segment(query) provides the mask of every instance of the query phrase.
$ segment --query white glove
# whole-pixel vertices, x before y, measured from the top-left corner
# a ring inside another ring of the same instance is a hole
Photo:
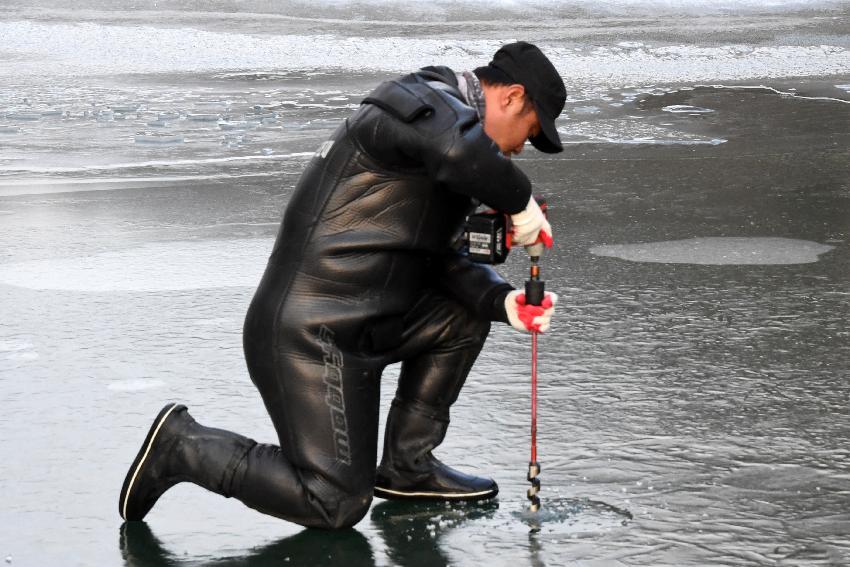
[[[517,330],[523,332],[529,332],[533,331],[544,333],[549,329],[551,320],[558,297],[556,293],[546,292],[541,306],[526,305],[525,292],[518,290],[513,290],[506,295],[505,302],[505,307],[510,324]]]
[[[552,244],[552,230],[550,225],[533,196],[532,196],[524,210],[511,216],[513,226],[512,239],[512,243],[526,246],[530,246],[534,244],[542,237],[544,243],[550,248]],[[546,234],[545,238],[541,236],[541,232]]]

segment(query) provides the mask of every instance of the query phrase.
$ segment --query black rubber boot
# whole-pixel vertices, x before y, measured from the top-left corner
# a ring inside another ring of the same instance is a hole
[[[231,496],[234,479],[245,466],[245,458],[249,450],[256,445],[254,441],[227,431],[205,427],[197,423],[188,413],[186,406],[172,403],[165,406],[156,417],[138,453],[125,478],[119,497],[119,513],[125,521],[142,520],[154,505],[161,495],[178,483],[188,481],[227,497]]]
[[[492,498],[498,494],[498,486],[492,479],[465,474],[446,465],[434,457],[430,451],[442,442],[448,426],[448,410],[440,411],[420,404],[404,402],[395,398],[388,416],[383,457],[376,474],[375,496],[387,499],[471,501]]]

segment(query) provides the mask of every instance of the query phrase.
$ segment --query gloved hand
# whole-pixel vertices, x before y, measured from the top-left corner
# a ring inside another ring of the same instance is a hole
[[[519,290],[513,290],[506,295],[505,302],[505,307],[510,324],[516,329],[523,332],[535,331],[544,333],[548,330],[557,300],[557,294],[550,292],[545,292],[541,306],[526,305],[525,293]]]
[[[538,240],[542,240],[543,244],[548,248],[552,246],[553,243],[551,226],[533,196],[532,196],[524,210],[511,216],[513,226],[512,237],[512,243],[528,247],[535,244]]]

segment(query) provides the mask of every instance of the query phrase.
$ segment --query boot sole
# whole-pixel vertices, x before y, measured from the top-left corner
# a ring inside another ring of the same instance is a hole
[[[119,497],[119,513],[124,520],[127,521],[127,507],[133,486],[147,458],[161,428],[164,423],[175,409],[182,407],[180,404],[175,403],[166,406],[162,409],[153,422],[143,443],[125,478]]]
[[[465,492],[453,493],[439,492],[417,491],[401,491],[378,487],[373,488],[375,496],[385,499],[394,500],[432,500],[472,501],[486,499],[494,497],[498,494],[498,489],[491,489],[475,492]]]

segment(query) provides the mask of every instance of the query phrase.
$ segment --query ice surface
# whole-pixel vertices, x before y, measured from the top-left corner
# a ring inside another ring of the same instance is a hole
[[[10,112],[5,115],[5,119],[12,121],[20,121],[33,122],[41,120],[42,116],[41,112]]]
[[[819,256],[833,249],[834,247],[809,241],[785,238],[769,237],[706,237],[683,240],[613,245],[594,246],[589,250],[594,255],[612,257],[638,262],[719,265],[775,265],[813,263],[819,261]]]
[[[191,113],[187,114],[187,120],[206,122],[216,122],[220,120],[221,116],[220,114],[206,113]]]
[[[154,168],[172,166],[178,166],[199,165],[258,160],[283,160],[311,156],[314,152],[295,152],[289,154],[255,155],[190,159],[158,160],[151,160],[139,162],[128,162],[105,164],[98,164],[69,167],[34,167],[0,166],[0,172],[57,173],[81,173],[89,171],[118,171],[131,168]],[[0,186],[6,186],[6,182],[0,181]],[[13,181],[12,184],[18,184],[18,181]],[[20,182],[26,183],[28,181],[24,180]],[[59,182],[68,182],[60,180]]]
[[[236,239],[232,240],[216,240],[149,243],[137,248],[102,253],[91,256],[37,260],[0,265],[0,283],[32,289],[68,290],[94,292],[121,291],[160,291],[236,287],[254,287],[258,284],[272,246],[271,239]]]
[[[112,382],[107,387],[108,390],[115,391],[131,392],[159,388],[165,385],[163,381],[156,379],[130,379]]]
[[[34,346],[30,341],[14,340],[16,341],[2,340],[0,343],[0,352],[14,352],[30,349]]]
[[[183,136],[164,133],[159,133],[145,132],[143,133],[139,133],[135,135],[135,142],[139,144],[177,145],[185,142]]]

